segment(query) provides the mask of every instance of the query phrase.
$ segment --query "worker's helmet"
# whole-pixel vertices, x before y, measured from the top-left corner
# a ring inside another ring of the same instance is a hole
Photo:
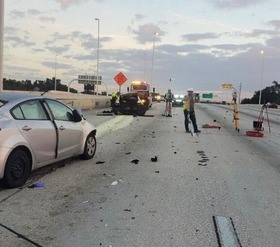
[[[194,89],[193,88],[189,88],[188,87],[187,92],[194,92]]]

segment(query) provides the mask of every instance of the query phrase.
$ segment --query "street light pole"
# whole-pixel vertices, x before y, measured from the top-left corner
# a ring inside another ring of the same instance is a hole
[[[144,79],[146,82],[146,66],[147,54],[145,53],[143,53],[145,57],[144,70]]]
[[[0,92],[4,91],[3,90],[3,52],[4,34],[4,0],[0,0]]]
[[[261,76],[261,82],[260,87],[259,102],[259,106],[261,104],[262,90],[262,86],[263,76],[264,62],[264,52],[262,49],[261,53],[262,57],[262,61]]]
[[[154,33],[153,47],[152,56],[152,61],[151,76],[151,87],[152,89],[153,79],[153,73],[154,59],[155,44],[156,35],[158,35],[158,33]]]
[[[57,88],[56,75],[57,59],[57,53],[55,56],[55,71],[54,84],[54,89],[56,92]]]
[[[95,18],[96,22],[97,20],[98,26],[98,40],[97,44],[98,42],[97,47],[97,61],[96,72],[97,80],[96,89],[96,93],[98,96],[98,91],[99,75],[99,56],[100,40],[100,22],[99,18]]]

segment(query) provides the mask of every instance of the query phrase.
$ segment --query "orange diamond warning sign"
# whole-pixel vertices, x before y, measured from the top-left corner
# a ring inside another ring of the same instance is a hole
[[[120,87],[123,83],[127,81],[127,79],[123,73],[121,72],[119,72],[114,78],[114,79],[117,83]]]

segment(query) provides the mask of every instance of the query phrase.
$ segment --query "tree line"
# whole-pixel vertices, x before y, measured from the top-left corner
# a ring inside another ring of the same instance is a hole
[[[35,80],[32,84],[31,80],[25,80],[19,81],[12,79],[8,79],[4,78],[3,81],[3,89],[6,90],[30,91],[44,91],[42,92],[53,90],[55,89],[55,80],[56,82],[56,90],[59,91],[68,91],[68,86],[61,84],[61,80],[60,79],[56,79],[53,77],[52,79],[48,78],[47,77],[45,81],[41,80]],[[70,88],[70,92],[74,93],[78,93],[78,91],[72,88]]]
[[[277,81],[273,81],[272,83],[273,85],[269,87],[267,87],[262,90],[261,91],[261,104],[264,104],[270,102],[270,103],[274,103],[280,105],[280,85]],[[257,91],[256,91],[251,99],[247,98],[244,98],[241,102],[241,104],[257,104],[259,103],[260,91],[261,90]]]

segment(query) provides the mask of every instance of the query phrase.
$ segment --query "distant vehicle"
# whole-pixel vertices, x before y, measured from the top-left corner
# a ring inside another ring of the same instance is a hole
[[[148,110],[147,105],[146,99],[140,99],[139,95],[136,93],[124,93],[126,94],[121,94],[119,98],[119,102],[116,103],[112,108],[112,109],[115,114],[134,115],[144,116],[147,110]]]
[[[267,103],[266,106],[267,108],[271,108],[278,109],[278,105],[274,103]]]
[[[31,171],[55,162],[68,158],[79,155],[84,159],[90,159],[94,157],[96,150],[96,128],[84,119],[77,109],[72,109],[60,102],[50,98],[38,95],[9,93],[0,93],[0,178],[5,187],[12,188],[22,186],[27,180]]]
[[[183,106],[184,96],[185,95],[174,95],[174,98],[172,102],[172,106]]]
[[[147,82],[141,81],[133,81],[130,86],[130,92],[133,93],[137,93],[141,100],[144,100],[148,111],[148,108],[152,106],[152,96],[150,94],[149,84]]]
[[[159,95],[158,94],[157,99],[158,102],[165,101],[164,96],[165,95]]]
[[[150,95],[152,98],[153,103],[154,101],[158,101],[158,99],[157,99],[160,94],[158,93],[150,93]]]
[[[159,102],[164,101],[166,101],[164,99],[164,95],[160,95],[160,93],[150,93],[150,94],[152,98],[153,103],[155,101]]]

